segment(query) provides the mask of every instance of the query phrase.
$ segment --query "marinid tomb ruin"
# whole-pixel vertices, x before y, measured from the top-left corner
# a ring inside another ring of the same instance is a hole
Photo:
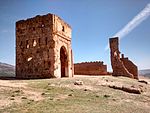
[[[16,77],[19,78],[52,78],[69,77],[73,77],[74,73],[73,64],[73,56],[71,44],[71,32],[72,30],[70,26],[59,17],[53,14],[48,14],[46,15],[33,17],[26,20],[21,20],[16,22]]]
[[[113,71],[113,74],[111,75],[116,76],[124,76],[136,79],[138,79],[138,69],[136,65],[131,61],[130,61],[127,56],[125,59],[124,55],[123,53],[121,58],[120,56],[119,45],[118,37],[113,37],[115,38],[111,38],[109,39],[110,47],[111,63]]]

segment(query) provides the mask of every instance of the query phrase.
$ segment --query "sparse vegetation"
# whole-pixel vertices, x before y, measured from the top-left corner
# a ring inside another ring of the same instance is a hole
[[[0,112],[21,113],[58,113],[130,113],[134,112],[139,113],[149,113],[150,109],[149,107],[150,105],[150,85],[141,83],[136,80],[131,79],[122,77],[112,77],[108,76],[104,77],[87,77],[83,76],[83,77],[68,78],[56,79],[49,79],[27,80],[15,80],[11,81],[5,80],[0,80]],[[144,93],[140,94],[133,94],[103,86],[106,83],[111,83],[129,85],[141,85],[146,89]],[[83,81],[84,85],[74,85],[75,81]],[[1,83],[1,82],[5,82],[8,84],[4,86]],[[5,101],[8,104],[1,104]],[[18,87],[15,87],[17,83]]]

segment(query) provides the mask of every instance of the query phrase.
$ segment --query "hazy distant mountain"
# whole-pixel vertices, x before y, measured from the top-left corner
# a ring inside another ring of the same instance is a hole
[[[150,69],[147,69],[143,70],[139,70],[139,75],[145,76],[150,78]]]
[[[15,77],[15,66],[9,64],[3,63],[0,62],[0,76],[2,76],[6,77],[4,76],[9,77]]]

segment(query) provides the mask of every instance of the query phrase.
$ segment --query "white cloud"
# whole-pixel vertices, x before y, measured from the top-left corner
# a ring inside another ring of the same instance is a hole
[[[123,38],[128,34],[139,25],[150,16],[150,3],[148,4],[147,4],[145,8],[140,12],[129,22],[128,23],[127,25],[123,27],[120,31],[116,33],[113,37],[119,37],[119,39],[122,39]],[[105,48],[105,50],[108,50],[109,48],[109,43]]]

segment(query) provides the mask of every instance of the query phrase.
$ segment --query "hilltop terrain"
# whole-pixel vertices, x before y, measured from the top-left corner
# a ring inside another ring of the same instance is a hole
[[[15,77],[15,66],[9,64],[3,63],[0,62],[0,77],[3,77],[1,76],[6,77],[6,76],[9,77]]]
[[[24,80],[0,80],[0,112],[3,113],[42,113],[40,112],[49,113],[89,113],[134,113],[132,112],[141,113],[149,113],[150,109],[150,79],[143,77],[140,78],[141,83],[137,80],[124,77],[100,76],[77,76],[77,75],[73,78],[49,79]],[[3,63],[0,63],[0,76],[15,77],[15,67],[11,65]],[[139,75],[149,75],[149,70],[141,70]]]
[[[139,75],[150,78],[150,69],[146,69],[144,70],[139,70]]]
[[[142,79],[148,82],[148,84],[142,82],[138,82],[137,80],[124,77],[100,76],[76,76],[73,78],[49,79],[24,80],[0,80],[0,112],[3,113],[134,113],[149,113],[150,109],[150,79]],[[135,89],[140,89],[141,94],[136,94],[111,87],[109,86],[125,87],[129,87]]]

